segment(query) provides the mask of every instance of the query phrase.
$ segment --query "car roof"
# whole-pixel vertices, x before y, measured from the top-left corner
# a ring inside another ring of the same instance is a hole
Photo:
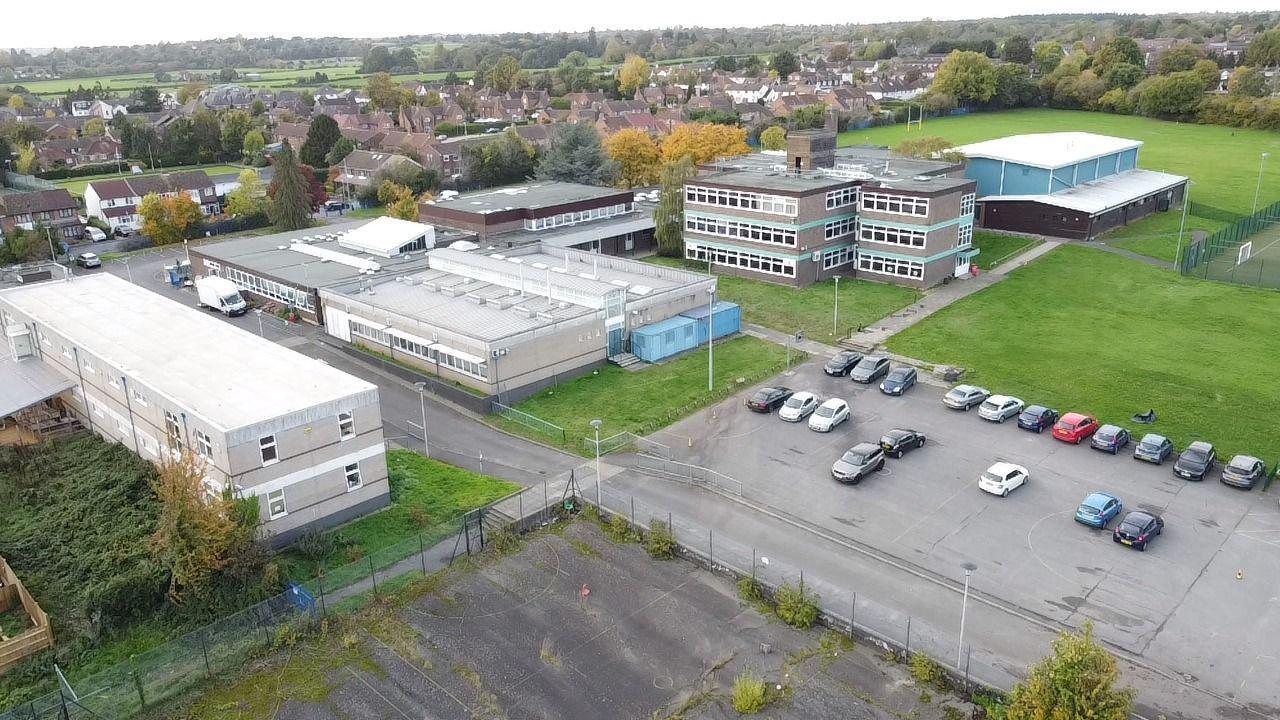
[[[1197,450],[1207,452],[1213,449],[1213,445],[1206,441],[1194,441],[1188,445],[1187,450]]]
[[[1239,454],[1232,458],[1229,464],[1239,467],[1253,465],[1262,461],[1254,456]]]
[[[1031,405],[1024,408],[1024,413],[1029,413],[1038,415],[1048,411],[1050,409],[1041,405]]]
[[[850,451],[861,453],[869,453],[879,449],[878,444],[867,442],[861,442],[850,448]]]
[[[1012,397],[1004,395],[1000,395],[992,395],[987,398],[986,402],[1000,404],[1004,404],[1014,399]]]
[[[1091,506],[1096,505],[1100,506],[1105,504],[1108,500],[1119,500],[1115,496],[1105,492],[1091,492],[1084,500],[1081,504]]]
[[[905,375],[912,371],[914,368],[900,366],[895,368],[890,371],[890,375]]]
[[[1015,464],[1001,461],[995,463],[988,468],[988,471],[996,474],[1005,475],[1014,470],[1021,470],[1021,468]]]
[[[1098,433],[1101,434],[1105,433],[1108,434],[1117,432],[1124,429],[1119,426],[1112,424],[1104,424],[1099,428]]]
[[[899,428],[893,428],[885,433],[886,436],[891,437],[899,438],[916,432],[914,430]]]
[[[812,398],[816,399],[817,395],[814,393],[806,391],[800,391],[794,393],[790,399],[797,400],[803,400],[808,398]]]
[[[1139,443],[1148,443],[1161,444],[1168,440],[1166,437],[1155,433],[1146,433]]]
[[[981,388],[976,386],[965,384],[961,384],[952,388],[951,391],[956,391],[964,393],[970,393],[975,391],[986,392]]]
[[[831,407],[836,407],[842,405],[848,405],[843,399],[839,398],[830,398],[822,403],[822,406]]]
[[[1139,510],[1135,510],[1127,513],[1123,518],[1122,523],[1127,522],[1133,522],[1136,524],[1145,524],[1156,517],[1149,513]]]
[[[1077,423],[1090,417],[1084,414],[1076,412],[1069,412],[1062,416],[1060,420],[1070,423]]]

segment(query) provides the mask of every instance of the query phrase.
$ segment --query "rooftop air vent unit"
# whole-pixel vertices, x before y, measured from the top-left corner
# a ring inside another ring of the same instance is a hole
[[[934,176],[924,175],[915,175],[912,179],[919,182],[928,182],[932,180]]]
[[[280,245],[276,246],[277,251],[278,250],[284,250],[288,249],[287,246],[283,245]]]

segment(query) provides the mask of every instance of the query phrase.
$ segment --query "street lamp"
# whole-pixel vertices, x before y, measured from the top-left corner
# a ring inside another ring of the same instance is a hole
[[[835,292],[833,316],[833,330],[832,335],[835,336],[837,332],[838,322],[838,286],[841,275],[834,275],[833,278],[835,282]]]
[[[424,448],[424,454],[430,458],[430,453],[427,432],[427,426],[425,408],[425,396],[424,391],[426,386],[425,382],[420,381],[414,383],[414,387],[420,395],[420,402],[422,429]]]
[[[601,508],[601,487],[602,479],[601,474],[600,451],[600,429],[603,423],[601,419],[593,419],[590,423],[594,430],[595,434],[595,459],[597,479],[597,511],[599,512]]]
[[[713,379],[713,326],[714,300],[715,288],[713,287],[708,289],[709,299],[709,312],[707,320],[708,326],[708,392],[712,392],[714,388]]]
[[[1189,204],[1189,193],[1191,186],[1195,184],[1188,179],[1184,192],[1182,215],[1178,237],[1177,247],[1175,251],[1175,263],[1180,269],[1180,251],[1183,240],[1183,236],[1185,229]]]
[[[255,312],[257,316],[259,327],[260,337],[265,337],[263,323],[262,318],[263,310],[260,308],[255,308]]]
[[[130,264],[129,263],[129,259],[127,256],[123,258],[122,257],[121,262],[125,265],[128,279],[129,283],[133,283]]]
[[[957,651],[957,657],[956,668],[959,669],[963,653],[964,642],[963,641],[969,589],[971,575],[977,570],[977,564],[966,560],[961,566],[964,570],[965,574],[964,593],[962,603],[962,613],[960,627],[959,645]]]
[[[1269,156],[1270,152],[1263,152],[1260,157],[1260,161],[1258,178],[1256,186],[1252,212],[1256,213],[1257,208],[1265,161]]]

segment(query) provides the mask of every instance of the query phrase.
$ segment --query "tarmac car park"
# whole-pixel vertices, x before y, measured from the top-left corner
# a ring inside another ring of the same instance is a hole
[[[1234,576],[1240,567],[1257,577],[1280,576],[1280,553],[1273,551],[1280,529],[1274,498],[1213,483],[1194,483],[1175,477],[1170,467],[1136,460],[1129,448],[1114,455],[1098,452],[948,408],[940,401],[947,389],[922,372],[919,387],[901,397],[888,397],[875,388],[824,374],[820,357],[799,366],[786,382],[823,397],[847,400],[851,417],[828,433],[817,433],[750,412],[737,400],[728,400],[684,419],[651,437],[671,447],[674,459],[710,468],[742,483],[742,494],[756,503],[786,510],[823,530],[951,578],[963,560],[977,562],[981,586],[1007,603],[1077,628],[1091,618],[1100,637],[1147,658],[1193,659],[1218,677],[1220,687],[1236,683],[1275,649],[1260,630],[1280,633],[1280,618],[1273,614],[1273,588],[1265,583],[1238,584]],[[1124,508],[1162,518],[1164,534],[1142,554],[1110,541],[1115,518],[1103,530],[1075,522],[1081,499],[1096,491],[1123,499]],[[928,444],[886,463],[856,486],[832,481],[832,464],[859,443],[872,443],[894,428],[909,428],[928,437]],[[977,478],[997,461],[1025,467],[1035,480],[1003,498],[978,490]],[[979,395],[968,398],[972,408],[986,399]],[[1222,593],[1230,591],[1231,602],[1223,604]],[[1023,396],[1029,407],[1039,398]]]

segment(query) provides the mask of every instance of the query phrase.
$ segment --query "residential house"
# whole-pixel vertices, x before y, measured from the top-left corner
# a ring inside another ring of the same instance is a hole
[[[914,81],[908,81],[890,78],[880,81],[869,83],[862,88],[866,95],[873,100],[878,101],[885,99],[900,100],[904,101],[914,99],[927,92],[930,83],[922,78]]]
[[[342,136],[352,140],[358,149],[371,149],[378,148],[384,140],[388,131],[380,130],[342,129],[340,131]]]
[[[398,123],[400,128],[408,132],[421,133],[429,133],[433,132],[436,124],[441,121],[444,109],[443,105],[428,107],[416,105],[409,105],[401,108],[398,115]]]
[[[76,167],[90,164],[112,162],[120,159],[121,145],[110,137],[98,136],[39,141],[33,144],[39,165],[44,168],[51,169],[57,167]]]
[[[648,104],[642,100],[620,100],[616,101],[606,101],[599,106],[602,115],[606,117],[614,117],[622,115],[642,113],[646,114],[650,113]]]
[[[816,94],[798,94],[781,97],[771,103],[771,108],[775,115],[781,117],[785,117],[790,115],[797,110],[801,108],[817,105],[825,105],[824,99]]]
[[[369,113],[340,114],[332,116],[340,129],[369,130],[393,130],[396,126],[394,120],[388,113],[380,111]]]
[[[379,173],[405,163],[410,163],[419,168],[423,167],[420,163],[404,155],[381,151],[356,150],[351,153],[340,163],[338,176],[334,179],[335,185],[343,185],[358,191],[372,186]]]
[[[9,234],[17,227],[30,231],[37,225],[50,229],[52,233],[69,243],[81,239],[83,235],[83,225],[80,220],[78,203],[65,188],[58,189],[0,194],[0,237]]]
[[[295,152],[299,151],[304,143],[309,129],[309,123],[282,123],[277,124],[273,135],[276,142],[288,142]]]
[[[203,214],[207,216],[215,215],[221,212],[216,185],[202,169],[164,174],[144,175],[89,182],[84,193],[86,213],[107,223],[113,228],[122,226],[134,229],[140,228],[141,224],[138,208],[145,196],[153,193],[163,197],[173,197],[184,193],[199,205]]]
[[[598,91],[591,92],[568,93],[564,97],[568,99],[570,103],[570,109],[580,109],[594,107],[606,101],[605,93]]]
[[[841,117],[867,116],[871,100],[865,91],[851,87],[837,87],[822,96],[828,107],[835,111]]]

